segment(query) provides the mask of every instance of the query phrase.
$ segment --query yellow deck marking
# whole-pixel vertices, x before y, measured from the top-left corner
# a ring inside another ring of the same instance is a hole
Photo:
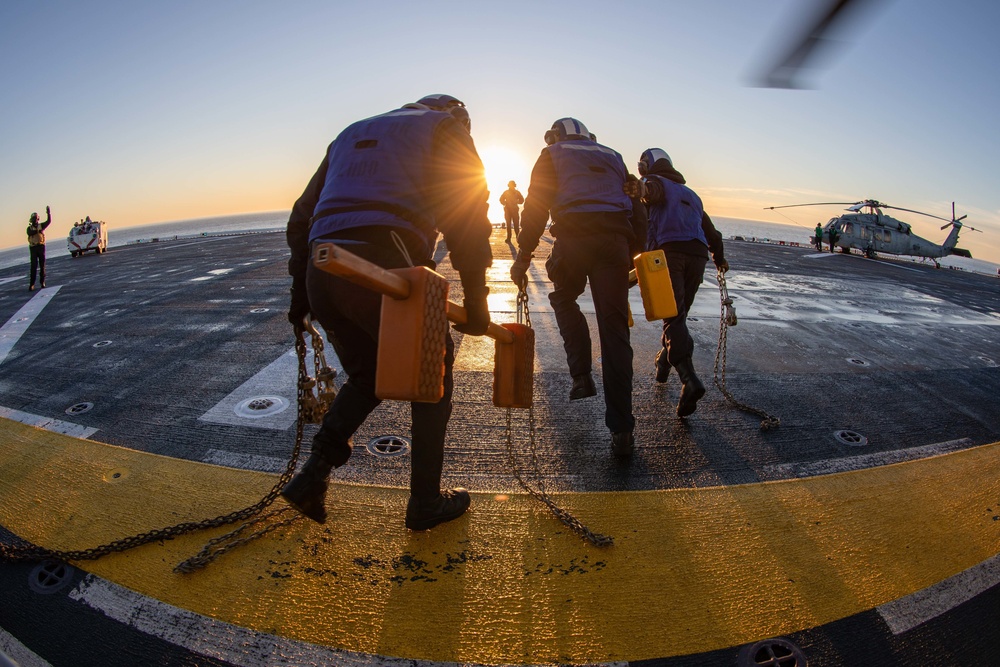
[[[226,555],[190,576],[172,573],[173,566],[197,552],[207,539],[232,529],[216,529],[80,564],[86,570],[163,602],[258,631],[359,652],[417,659],[488,663],[591,662],[672,656],[728,647],[823,624],[866,610],[933,584],[1000,553],[1000,442],[923,460],[821,477],[729,487],[659,491],[560,494],[557,500],[597,531],[615,536],[613,548],[593,548],[561,527],[535,500],[514,494],[507,501],[476,493],[469,516],[425,533],[409,533],[402,527],[407,491],[333,483],[328,499],[329,523],[323,527],[304,520]],[[0,522],[18,535],[48,548],[78,549],[172,523],[209,517],[251,504],[271,488],[277,476],[161,457],[57,434],[0,419]]]

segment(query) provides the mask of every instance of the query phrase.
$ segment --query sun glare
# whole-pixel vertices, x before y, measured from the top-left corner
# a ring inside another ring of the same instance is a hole
[[[487,183],[490,193],[489,197],[490,205],[489,211],[491,220],[498,217],[502,223],[503,213],[498,201],[499,196],[508,186],[508,182],[512,180],[516,182],[516,187],[522,194],[526,195],[531,168],[531,163],[526,160],[518,153],[507,148],[495,146],[487,146],[478,150],[484,165]]]

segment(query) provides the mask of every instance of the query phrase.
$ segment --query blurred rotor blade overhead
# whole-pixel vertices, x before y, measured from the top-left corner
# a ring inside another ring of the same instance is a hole
[[[857,19],[865,12],[880,4],[883,0],[830,0],[825,3],[815,3],[823,6],[819,14],[803,21],[798,29],[793,31],[794,39],[788,43],[782,38],[778,40],[777,55],[762,71],[754,75],[753,84],[760,87],[798,89],[806,87],[800,79],[804,70],[815,70],[820,68],[820,60],[832,56],[835,47],[846,43],[844,39],[834,39],[834,33],[842,33],[848,22]]]

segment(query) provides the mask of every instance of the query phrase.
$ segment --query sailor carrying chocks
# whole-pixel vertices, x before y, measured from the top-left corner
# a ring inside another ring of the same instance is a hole
[[[703,278],[709,252],[718,270],[725,273],[730,268],[724,256],[722,237],[705,211],[700,197],[686,185],[683,175],[675,169],[669,155],[661,148],[650,148],[643,152],[638,163],[638,170],[643,179],[643,202],[648,212],[647,250],[661,249],[665,255],[677,308],[677,315],[663,319],[662,347],[655,357],[655,378],[658,383],[667,383],[671,368],[677,369],[682,385],[677,411],[678,417],[686,417],[696,410],[697,402],[705,393],[705,387],[696,374],[693,362],[694,343],[687,326],[687,316]]]
[[[316,267],[310,260],[313,245],[330,243],[385,269],[398,269],[418,265],[433,267],[432,254],[439,233],[443,234],[463,287],[466,323],[454,327],[464,334],[483,335],[490,326],[485,273],[492,262],[484,169],[469,131],[469,116],[462,101],[448,95],[430,95],[404,107],[351,124],[330,144],[319,167],[293,208],[287,226],[292,286],[289,320],[298,327],[311,314],[323,325],[348,377],[330,406],[313,440],[311,457],[280,493],[293,507],[320,524],[326,521],[325,499],[330,471],[346,463],[352,452],[351,437],[381,401],[376,392],[381,295]],[[443,351],[443,374],[440,397],[432,402],[412,402],[412,440],[410,496],[404,521],[408,529],[423,530],[464,515],[471,501],[465,488],[441,489],[445,433],[451,413],[454,343],[446,325],[440,334]]]

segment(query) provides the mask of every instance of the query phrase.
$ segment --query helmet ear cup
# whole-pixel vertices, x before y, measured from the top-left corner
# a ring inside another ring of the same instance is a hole
[[[554,130],[550,129],[545,132],[544,138],[546,145],[552,145],[557,142],[558,138],[557,134]]]
[[[648,166],[644,160],[640,160],[638,163],[638,171],[640,176],[645,177],[648,173]]]

